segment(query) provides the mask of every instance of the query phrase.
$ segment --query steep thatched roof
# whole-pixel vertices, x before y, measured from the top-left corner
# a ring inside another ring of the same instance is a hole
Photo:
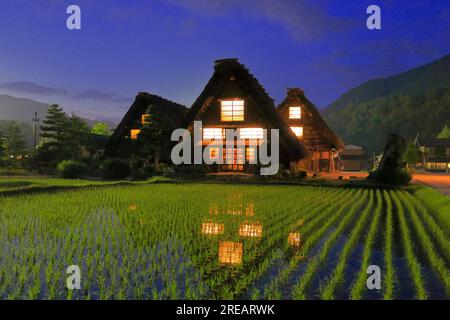
[[[299,104],[303,106],[305,111],[309,113],[314,120],[315,125],[323,129],[324,138],[332,144],[339,150],[344,149],[344,144],[342,140],[334,133],[325,121],[317,109],[306,97],[303,90],[296,88],[289,88],[285,99],[281,103],[278,107],[278,111],[281,113],[286,108],[293,103]]]
[[[158,108],[168,116],[172,121],[175,127],[179,127],[181,124],[187,112],[187,108],[182,105],[163,98],[162,97],[144,92],[140,92],[136,97],[134,102],[129,109],[109,140],[106,146],[106,153],[109,154],[115,153],[114,149],[123,138],[128,135],[133,126],[140,117],[140,116],[146,112],[147,108],[151,105]]]
[[[280,138],[280,142],[291,155],[293,159],[299,159],[307,157],[309,155],[306,148],[294,135],[287,124],[281,117],[276,108],[273,99],[270,98],[265,90],[256,79],[243,64],[239,63],[237,59],[222,59],[215,62],[214,72],[211,78],[200,95],[189,110],[183,122],[183,127],[188,128],[192,125],[194,120],[199,119],[199,117],[215,99],[217,99],[223,90],[227,82],[231,79],[236,82],[236,84],[246,96],[246,98],[251,99],[256,107],[260,109],[261,114],[265,121],[272,124],[273,128],[279,129]]]

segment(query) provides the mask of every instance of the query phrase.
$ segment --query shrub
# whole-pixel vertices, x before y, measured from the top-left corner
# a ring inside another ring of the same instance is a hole
[[[57,169],[60,174],[62,178],[72,179],[77,178],[81,178],[86,175],[87,171],[87,166],[83,163],[78,161],[72,160],[64,160],[60,162],[59,162],[57,166]]]
[[[128,161],[121,159],[108,159],[104,161],[103,162],[100,167],[100,171],[103,178],[108,179],[123,179],[127,177],[130,173],[130,167]]]
[[[298,170],[293,173],[293,177],[297,179],[303,179],[307,177],[307,171],[303,169],[299,170]]]
[[[380,183],[393,185],[402,186],[406,185],[411,181],[412,177],[410,173],[403,169],[396,169],[392,170],[383,170],[377,173],[375,180]]]

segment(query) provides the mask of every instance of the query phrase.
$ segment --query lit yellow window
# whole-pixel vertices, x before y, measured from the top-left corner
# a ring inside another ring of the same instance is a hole
[[[289,119],[301,119],[301,107],[289,107]]]
[[[263,134],[263,128],[240,128],[239,131],[239,135],[240,139],[263,139],[264,135]]]
[[[246,162],[250,163],[255,161],[256,149],[257,148],[251,147],[247,147],[246,150]]]
[[[144,126],[146,124],[150,124],[151,122],[151,115],[149,114],[143,114],[141,120],[141,122]]]
[[[221,128],[204,128],[203,131],[203,139],[211,139],[209,140],[218,139],[223,139],[223,129]]]
[[[303,135],[303,127],[291,127],[291,129],[297,137],[302,137]]]
[[[136,140],[141,130],[139,129],[132,129],[131,132],[131,138],[132,140]]]
[[[221,101],[221,120],[224,121],[243,121],[244,119],[244,101],[242,100],[225,100]]]

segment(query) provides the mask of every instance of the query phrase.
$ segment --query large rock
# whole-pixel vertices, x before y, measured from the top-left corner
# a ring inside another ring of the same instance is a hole
[[[398,135],[393,133],[389,133],[383,153],[383,156],[377,169],[371,172],[370,173],[368,179],[372,179],[377,177],[380,173],[385,172],[393,172],[405,168],[405,162],[402,156],[405,150],[406,146],[406,142],[403,138]]]

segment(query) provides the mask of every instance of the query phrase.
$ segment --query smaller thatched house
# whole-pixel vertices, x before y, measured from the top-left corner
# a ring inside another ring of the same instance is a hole
[[[287,90],[287,95],[278,108],[279,112],[299,141],[303,143],[309,152],[308,157],[291,165],[314,172],[331,172],[337,170],[335,165],[338,152],[344,148],[344,144],[340,138],[330,129],[315,106],[307,99],[303,91],[298,88],[291,88]]]

